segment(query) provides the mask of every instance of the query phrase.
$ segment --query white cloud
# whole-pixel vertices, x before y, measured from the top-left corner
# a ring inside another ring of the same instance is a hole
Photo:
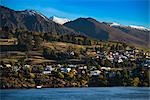
[[[38,11],[43,13],[45,16],[49,17],[53,16],[64,17],[71,19],[74,19],[80,17],[88,17],[86,16],[77,14],[63,11],[50,7],[45,8],[39,7],[35,9],[38,10]]]

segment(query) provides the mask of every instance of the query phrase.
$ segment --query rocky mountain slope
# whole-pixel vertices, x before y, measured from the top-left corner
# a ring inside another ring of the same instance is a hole
[[[119,25],[115,26],[115,25],[113,26],[109,24],[110,23],[96,21],[95,19],[91,18],[79,18],[73,21],[68,22],[64,24],[66,27],[71,28],[80,33],[83,34],[88,35],[86,36],[92,37],[98,39],[106,40],[117,41],[129,43],[134,44],[146,46],[148,46],[148,42],[149,40],[148,35],[149,37],[149,31],[147,30],[141,30],[134,28],[128,27],[126,28],[122,27],[124,28],[117,26]]]
[[[76,34],[76,32],[71,29],[68,28],[62,25],[56,23],[48,19],[47,17],[40,13],[36,11],[32,10],[16,11],[13,10],[6,7],[0,6],[1,24],[1,28],[6,26],[10,28],[11,29],[16,30],[14,29],[19,29],[31,31],[38,32],[48,32],[52,33],[69,34]]]

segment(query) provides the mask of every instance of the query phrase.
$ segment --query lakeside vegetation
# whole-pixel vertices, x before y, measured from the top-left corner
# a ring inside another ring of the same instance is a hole
[[[125,43],[116,42],[108,41],[101,41],[89,38],[85,36],[70,34],[43,33],[39,33],[33,32],[16,30],[14,31],[10,30],[6,27],[0,32],[1,38],[1,52],[1,56],[0,71],[1,81],[0,88],[33,88],[38,85],[42,85],[44,87],[83,87],[87,86],[91,87],[96,86],[96,87],[101,86],[149,86],[149,78],[150,70],[149,72],[150,62],[149,64],[150,58],[150,54],[149,49],[143,50],[141,47],[140,49]]]

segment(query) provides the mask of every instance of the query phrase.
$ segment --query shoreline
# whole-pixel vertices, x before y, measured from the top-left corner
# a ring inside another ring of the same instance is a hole
[[[90,86],[92,87],[88,86],[90,87],[43,87],[39,89],[44,89],[48,88],[51,89],[52,88],[53,89],[57,88],[55,89],[60,88],[110,88],[110,87],[112,88],[115,87],[113,88],[117,87],[130,88],[130,87],[135,88],[140,88],[138,87],[143,88],[150,88],[149,86],[104,86],[94,87]],[[37,89],[39,88],[33,87],[29,88],[0,88],[0,90],[11,90],[9,89],[13,90],[20,89],[20,90],[29,89]]]

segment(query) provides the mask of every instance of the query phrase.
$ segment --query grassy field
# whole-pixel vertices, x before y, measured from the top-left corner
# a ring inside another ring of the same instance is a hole
[[[0,39],[0,45],[14,45],[17,41],[17,39],[15,38],[11,38],[13,39]]]
[[[104,41],[100,41],[97,43],[92,43],[92,45],[81,45],[69,43],[63,42],[59,42],[53,41],[55,42],[44,42],[43,44],[43,48],[50,48],[58,52],[65,52],[69,49],[75,52],[79,52],[78,53],[82,50],[85,50],[87,48],[91,48],[91,51],[88,51],[87,54],[90,58],[91,57],[96,56],[96,53],[92,51],[92,48],[99,47],[101,47],[103,45],[109,45],[109,46],[118,44],[118,42]],[[17,62],[19,59],[24,58],[27,56],[27,54],[25,52],[17,51],[12,51],[10,52],[1,52],[0,55],[1,58],[0,61],[13,62]],[[28,60],[29,60],[34,64],[46,62],[56,62],[53,60],[49,60],[44,58],[42,54],[42,48],[41,50],[35,51],[31,51],[28,53]],[[13,39],[0,39],[0,45],[14,45],[14,43],[18,40],[15,38],[11,38]],[[138,46],[135,47],[139,49],[140,50],[149,51],[150,53],[150,48],[145,48]],[[108,48],[110,47],[105,46]],[[93,42],[95,42],[94,40]]]

